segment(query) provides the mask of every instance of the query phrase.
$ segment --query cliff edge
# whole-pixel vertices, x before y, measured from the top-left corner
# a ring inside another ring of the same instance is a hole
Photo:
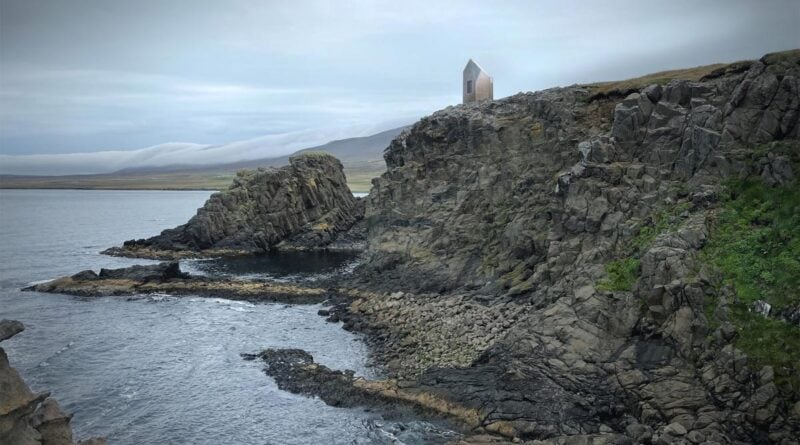
[[[723,264],[709,246],[718,246],[726,215],[745,194],[758,189],[765,200],[755,211],[740,216],[745,231],[770,230],[780,222],[771,220],[783,203],[791,207],[783,215],[791,219],[800,153],[800,51],[796,50],[720,67],[694,80],[679,79],[600,94],[595,86],[573,86],[517,95],[487,103],[451,107],[424,118],[397,138],[385,152],[387,172],[375,181],[367,202],[368,258],[353,282],[364,294],[349,307],[348,328],[374,333],[379,354],[397,378],[480,413],[476,432],[553,443],[795,443],[800,434],[800,405],[797,378],[800,362],[793,346],[800,331],[790,315],[800,298],[790,276],[767,310],[748,297],[736,282],[735,264]],[[761,255],[774,251],[788,271],[798,265],[788,248],[797,244],[797,227],[785,223]],[[783,279],[762,269],[764,290]]]

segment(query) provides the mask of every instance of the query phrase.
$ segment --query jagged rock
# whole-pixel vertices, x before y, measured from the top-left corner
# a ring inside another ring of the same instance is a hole
[[[765,317],[769,317],[772,307],[770,304],[762,300],[757,300],[752,304],[751,309],[754,312]]]
[[[714,279],[702,276],[699,258],[724,181],[731,176],[763,173],[777,184],[792,180],[779,155],[767,151],[765,169],[748,172],[758,144],[777,140],[797,149],[799,52],[732,66],[697,81],[679,80],[633,92],[617,103],[612,96],[587,101],[585,88],[579,86],[520,94],[482,105],[449,107],[425,118],[395,139],[385,153],[387,171],[375,184],[367,200],[368,257],[351,282],[366,292],[341,315],[346,328],[367,332],[391,374],[463,406],[477,409],[483,430],[511,438],[585,443],[611,431],[629,436],[624,440],[663,443],[756,443],[799,434],[780,399],[749,365],[748,358],[731,345],[737,333],[726,321],[726,303],[735,301],[718,290]],[[610,261],[636,260],[631,283],[607,284]],[[714,320],[724,323],[713,336],[704,310],[709,297],[722,301]]]
[[[186,278],[188,275],[180,271],[179,262],[164,262],[154,265],[136,265],[124,268],[116,269],[108,269],[102,268],[96,279],[124,279],[140,281],[164,281],[176,278]],[[76,279],[92,279],[85,271],[71,278]]]
[[[240,171],[228,190],[213,194],[195,216],[184,225],[167,230],[152,238],[126,241],[122,247],[113,248],[104,252],[113,255],[167,259],[191,256],[211,256],[261,253],[276,249],[314,249],[321,248],[358,249],[363,247],[357,233],[344,235],[363,215],[363,203],[352,195],[348,187],[341,163],[333,156],[321,153],[312,153],[291,157],[289,166],[278,168],[263,168],[251,171]],[[335,243],[341,237],[343,241]]]

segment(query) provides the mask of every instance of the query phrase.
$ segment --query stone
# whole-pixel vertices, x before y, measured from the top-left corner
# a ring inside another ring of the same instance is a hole
[[[15,369],[10,366],[6,352],[0,347],[0,444],[19,445],[73,445],[73,435],[69,423],[71,418],[63,412],[54,399],[48,398],[49,393],[33,393]],[[24,330],[24,326],[18,321],[3,319],[0,323],[0,341],[5,340]],[[105,445],[105,439],[95,438],[80,443],[96,445]]]
[[[277,250],[306,250],[323,248],[349,250],[358,250],[363,248],[356,223],[363,217],[363,201],[354,197],[347,185],[342,165],[335,157],[322,153],[308,153],[292,157],[287,167],[239,171],[230,188],[213,194],[187,223],[148,239],[126,241],[122,247],[111,248],[104,252],[112,255],[161,259],[176,259],[186,257],[253,254]],[[352,228],[357,229],[351,234],[345,234]],[[339,237],[343,242],[337,245]]]
[[[21,323],[15,320],[10,320],[4,319],[0,321],[0,341],[6,340],[23,331],[24,327]]]

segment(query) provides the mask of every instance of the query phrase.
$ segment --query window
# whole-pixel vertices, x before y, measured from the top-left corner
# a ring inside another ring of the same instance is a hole
[[[467,82],[466,89],[467,94],[472,94],[473,92],[473,82],[472,80],[468,80]]]

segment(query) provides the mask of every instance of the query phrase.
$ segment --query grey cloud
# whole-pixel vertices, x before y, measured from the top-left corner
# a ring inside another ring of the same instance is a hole
[[[798,46],[800,39],[800,2],[789,0],[748,1],[744,0],[671,1],[611,0],[602,2],[564,1],[367,1],[330,2],[321,0],[276,1],[154,0],[111,2],[100,0],[1,0],[0,5],[0,153],[10,155],[125,150],[177,141],[218,145],[257,137],[356,125],[389,126],[388,122],[410,121],[460,100],[460,70],[472,56],[494,75],[496,96],[580,82],[619,79],[667,69],[758,57],[764,53]]]

